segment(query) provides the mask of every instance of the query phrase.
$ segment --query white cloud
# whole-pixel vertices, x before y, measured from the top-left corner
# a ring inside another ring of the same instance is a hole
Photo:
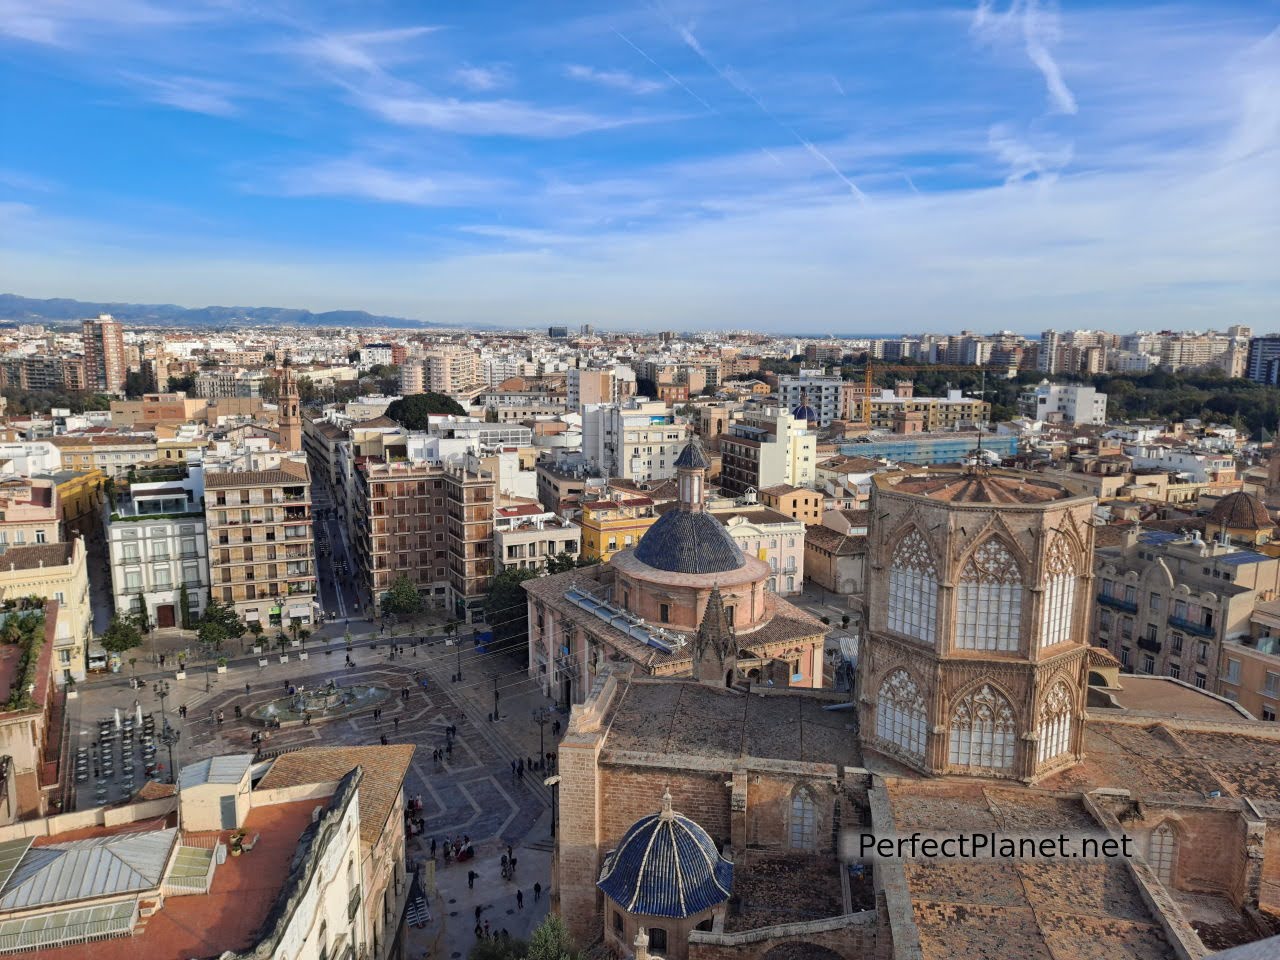
[[[1076,98],[1064,80],[1061,69],[1049,49],[1060,37],[1057,9],[1045,9],[1039,0],[1011,0],[1009,7],[1002,13],[993,11],[993,0],[981,0],[971,20],[971,31],[978,38],[988,43],[1005,42],[1018,35],[1028,58],[1041,73],[1053,108],[1060,113],[1073,115],[1078,112]]]
[[[394,29],[337,33],[316,33],[287,46],[290,51],[319,66],[377,74],[389,66],[413,57],[414,41],[440,29],[436,26],[419,25]]]
[[[355,159],[341,159],[289,170],[279,176],[268,187],[257,190],[287,196],[333,196],[421,206],[460,206],[475,202],[479,198],[490,198],[503,187],[499,181],[449,172],[430,173],[398,170]]]
[[[74,46],[86,36],[119,30],[127,31],[192,22],[207,18],[210,12],[200,3],[194,1],[175,9],[141,0],[0,0],[0,35],[36,44],[59,47]]]
[[[631,94],[644,95],[657,92],[666,88],[666,84],[654,80],[638,77],[626,71],[620,70],[602,70],[579,64],[570,64],[565,67],[565,75],[572,79],[620,90]]]
[[[470,90],[478,92],[487,92],[506,85],[511,81],[505,69],[494,67],[480,67],[468,65],[455,70],[453,76],[455,82]]]
[[[654,117],[611,117],[568,108],[545,107],[514,100],[469,100],[428,96],[395,96],[365,92],[356,94],[357,102],[386,121],[407,126],[425,127],[451,133],[470,135],[504,135],[534,138],[555,138],[653,121]]]
[[[159,77],[136,74],[121,74],[122,78],[140,91],[150,101],[185,111],[220,117],[234,116],[240,111],[235,99],[241,91],[231,85],[222,82],[184,76]]]

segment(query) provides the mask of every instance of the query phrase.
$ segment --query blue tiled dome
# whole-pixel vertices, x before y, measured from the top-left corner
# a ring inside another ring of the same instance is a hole
[[[607,896],[629,913],[683,919],[728,900],[732,884],[733,863],[721,856],[710,836],[694,821],[671,811],[669,794],[663,797],[663,811],[641,819],[633,825],[616,848],[605,859],[598,886]]]
[[[806,422],[815,422],[820,419],[818,414],[814,408],[806,404],[801,404],[792,411],[792,416],[796,419]]]
[[[746,562],[742,551],[719,521],[703,511],[671,510],[660,517],[643,535],[635,551],[636,558],[652,568],[671,572],[700,574],[717,573],[740,569]]]

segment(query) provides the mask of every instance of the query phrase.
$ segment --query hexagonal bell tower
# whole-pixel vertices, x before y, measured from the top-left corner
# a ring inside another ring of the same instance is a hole
[[[858,670],[858,706],[863,746],[927,774],[981,776],[1030,782],[1080,760],[1087,677],[1088,619],[1093,547],[1093,497],[1028,473],[972,467],[935,470],[924,468],[880,474],[873,478],[864,620],[867,625]]]

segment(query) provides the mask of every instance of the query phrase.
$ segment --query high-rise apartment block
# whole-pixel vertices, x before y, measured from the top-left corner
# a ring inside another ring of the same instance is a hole
[[[127,372],[121,324],[106,313],[95,320],[84,320],[82,326],[82,333],[85,367],[86,387],[91,391],[105,393],[122,393]]]
[[[270,626],[287,626],[292,622],[312,624],[315,611],[316,581],[309,470],[302,460],[281,459],[276,466],[265,469],[220,469],[205,473],[206,517],[212,598],[234,607],[244,620]]]

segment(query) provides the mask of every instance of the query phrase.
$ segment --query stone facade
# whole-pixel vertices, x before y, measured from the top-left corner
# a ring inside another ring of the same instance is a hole
[[[969,477],[959,474],[898,472],[874,477],[871,513],[878,519],[870,531],[864,621],[870,626],[860,667],[858,712],[869,745],[926,773],[956,773],[1033,780],[1078,757],[1086,685],[1087,615],[1092,574],[1092,498],[1074,494],[1063,486],[1029,482],[1011,472]]]

